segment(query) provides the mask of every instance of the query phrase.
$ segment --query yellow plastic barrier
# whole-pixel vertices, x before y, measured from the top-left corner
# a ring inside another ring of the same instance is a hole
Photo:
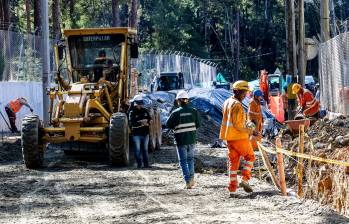
[[[259,149],[273,154],[277,154],[279,152],[283,153],[283,154],[295,157],[307,159],[321,162],[338,165],[343,166],[349,166],[349,162],[322,158],[320,157],[309,155],[303,153],[299,153],[287,150],[281,148],[277,148],[275,151],[274,149],[263,146],[260,142],[257,142]]]

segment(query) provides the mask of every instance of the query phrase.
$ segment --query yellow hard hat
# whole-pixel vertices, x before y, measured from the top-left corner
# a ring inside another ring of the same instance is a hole
[[[238,80],[240,81],[236,81],[233,85],[233,89],[236,90],[240,90],[251,91],[248,85],[248,82],[243,80]]]
[[[294,94],[298,94],[302,87],[300,84],[296,83],[294,85],[293,83],[292,90],[293,95]]]

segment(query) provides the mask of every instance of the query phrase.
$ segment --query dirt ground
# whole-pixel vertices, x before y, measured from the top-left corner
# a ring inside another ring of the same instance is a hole
[[[178,167],[175,148],[171,146],[151,154],[152,169],[118,168],[111,167],[102,159],[80,158],[65,155],[61,150],[52,148],[47,151],[45,161],[45,167],[39,170],[29,170],[25,168],[19,158],[8,161],[0,160],[0,223],[276,223],[349,223],[349,219],[341,216],[328,208],[324,207],[313,201],[302,201],[295,198],[282,196],[270,185],[255,178],[251,182],[256,192],[248,195],[239,189],[237,198],[229,198],[226,188],[228,177],[223,173],[207,172],[196,174],[197,186],[191,190],[184,190],[181,174]],[[197,153],[201,154],[200,158],[205,166],[210,166],[214,160],[224,164],[225,151],[222,149],[212,150],[199,145]],[[2,144],[0,148],[4,152],[0,155],[18,153],[19,147],[6,147]]]

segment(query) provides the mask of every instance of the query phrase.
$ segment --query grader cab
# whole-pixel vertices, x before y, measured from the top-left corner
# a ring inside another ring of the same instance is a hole
[[[43,164],[44,152],[48,144],[75,143],[101,144],[108,151],[110,161],[113,165],[124,166],[129,165],[129,129],[127,115],[127,111],[130,105],[129,99],[135,94],[131,88],[130,58],[136,58],[138,54],[138,47],[136,43],[136,32],[129,28],[94,28],[86,29],[65,30],[64,35],[66,39],[64,44],[55,45],[57,71],[56,75],[57,87],[51,88],[49,92],[49,125],[45,126],[36,115],[30,115],[23,119],[22,126],[22,148],[25,165],[29,168],[39,167]],[[159,114],[156,108],[150,108],[153,118],[153,122],[150,128],[152,144],[156,145],[161,138],[161,128]]]

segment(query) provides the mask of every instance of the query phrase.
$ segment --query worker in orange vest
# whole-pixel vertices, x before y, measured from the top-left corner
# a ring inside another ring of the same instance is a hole
[[[258,146],[257,145],[257,141],[260,141],[263,127],[263,116],[261,107],[261,103],[262,97],[263,95],[261,90],[258,89],[253,92],[253,97],[249,105],[248,112],[248,119],[249,121],[254,123],[255,127],[255,130],[261,135],[257,136],[259,137],[251,136],[251,143],[254,150],[256,150]]]
[[[223,105],[223,117],[220,132],[220,139],[221,139],[227,142],[229,163],[229,175],[230,181],[228,189],[232,198],[238,187],[237,172],[239,168],[240,159],[241,155],[245,161],[244,167],[242,171],[242,180],[239,185],[247,192],[252,192],[253,190],[248,182],[251,176],[251,171],[255,157],[254,152],[249,139],[251,135],[258,136],[258,132],[252,129],[246,127],[246,113],[245,113],[242,105],[242,101],[246,96],[247,92],[250,92],[248,82],[242,80],[234,82],[233,89],[234,95],[226,100]]]
[[[11,101],[5,106],[5,110],[8,116],[10,122],[11,128],[12,133],[19,132],[15,124],[16,120],[16,113],[20,111],[23,105],[29,108],[32,113],[34,111],[28,103],[27,99],[23,97],[21,97]]]
[[[268,106],[269,102],[269,87],[268,78],[268,74],[267,70],[264,69],[260,71],[260,79],[259,77],[260,85],[260,90],[261,90],[263,94],[264,100],[266,102],[266,106]]]
[[[306,117],[310,117],[319,118],[320,103],[316,100],[311,91],[302,87],[301,85],[296,83],[297,84],[293,84],[292,89],[293,94],[297,94],[297,98],[299,107],[298,110]]]

